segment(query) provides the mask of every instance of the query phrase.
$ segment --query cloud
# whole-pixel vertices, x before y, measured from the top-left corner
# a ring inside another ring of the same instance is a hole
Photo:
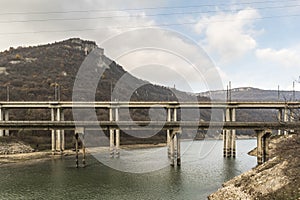
[[[62,1],[56,0],[46,0],[42,2],[35,0],[29,0],[25,2],[20,2],[16,0],[2,0],[0,11],[2,14],[0,17],[0,21],[23,20],[57,19],[92,18],[95,19],[69,20],[54,20],[17,23],[1,23],[0,46],[0,50],[4,50],[10,47],[37,45],[66,39],[72,37],[78,37],[89,40],[93,40],[99,43],[104,40],[127,29],[126,27],[148,26],[155,24],[154,20],[146,16],[143,11],[135,11],[134,14],[123,8],[145,7],[149,7],[149,1],[140,1],[133,5],[128,0],[124,1],[119,0],[113,1],[105,0],[101,1],[95,0],[86,0],[78,1],[66,0]],[[163,0],[153,2],[151,6],[164,5]],[[104,12],[68,12],[71,11],[87,11],[102,10]],[[28,14],[28,12],[47,12],[43,14]],[[24,13],[22,14],[10,14],[6,15],[2,13]],[[22,33],[20,34],[2,34],[4,33]],[[59,13],[46,13],[55,11]]]
[[[131,73],[145,80],[171,87],[175,84],[177,89],[189,91],[196,91],[222,88],[222,77],[219,75],[220,69],[216,69],[213,63],[202,48],[196,43],[190,41],[184,36],[179,33],[165,29],[149,28],[151,29],[143,29],[127,32],[110,39],[102,44],[107,54],[108,55],[126,68]],[[122,46],[118,46],[121,42]]]
[[[223,62],[228,62],[234,59],[238,58],[242,56],[249,51],[254,49],[257,44],[254,35],[259,32],[253,28],[254,20],[259,17],[258,11],[252,8],[246,8],[236,13],[220,13],[216,15],[205,17],[201,17],[200,21],[195,25],[194,29],[198,34],[202,34],[204,38],[201,42],[206,48],[210,53],[216,54],[219,59]]]
[[[285,67],[299,67],[300,59],[300,51],[296,51],[298,50],[284,48],[284,49],[277,50],[269,48],[264,48],[266,49],[257,49],[256,52],[256,57],[264,61],[269,61]]]

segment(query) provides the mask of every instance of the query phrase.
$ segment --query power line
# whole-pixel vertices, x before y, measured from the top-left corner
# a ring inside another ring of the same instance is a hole
[[[91,17],[71,18],[59,18],[41,19],[21,20],[14,20],[0,21],[0,23],[21,23],[36,22],[55,21],[70,21],[89,20],[103,19],[114,18],[133,17],[140,17],[140,15],[119,15],[115,16],[109,16]],[[144,18],[144,16],[148,17],[161,16],[178,15],[195,14],[199,14],[221,12],[229,12],[233,10],[218,10],[219,11],[213,10],[209,10],[211,11],[200,11],[182,12],[162,13],[155,14],[151,14],[143,15]],[[276,6],[266,7],[254,8],[259,10],[268,9],[289,8],[292,7],[299,7],[300,5],[291,5],[287,6]],[[237,9],[233,11],[238,12],[244,10],[250,10],[253,8],[247,8],[243,9]]]
[[[131,29],[144,28],[163,27],[171,26],[190,25],[196,24],[199,22],[183,22],[181,23],[174,23],[158,24],[152,25],[128,26],[116,26],[92,28],[79,29],[59,30],[48,30],[34,31],[20,32],[16,32],[0,33],[0,36],[9,35],[32,34],[45,33],[54,33],[71,32],[75,32],[92,31],[96,31],[98,30],[111,28],[116,29]],[[294,15],[286,15],[270,16],[253,18],[249,18],[239,19],[242,20],[259,20],[276,18],[291,17],[299,17],[300,15],[300,14],[296,14]],[[233,20],[214,20],[216,21],[211,21],[208,23],[215,23],[226,22],[235,21]]]
[[[262,1],[250,2],[246,2],[231,4],[205,4],[197,5],[177,6],[171,6],[153,7],[135,8],[115,9],[104,9],[84,10],[80,10],[60,11],[46,11],[26,12],[4,12],[0,13],[0,15],[31,15],[50,14],[60,14],[75,13],[79,13],[100,12],[108,12],[129,11],[148,10],[169,9],[179,9],[192,8],[211,7],[222,6],[226,6],[230,5],[231,6],[252,5],[256,4],[273,3],[278,3],[278,0],[272,0],[274,1],[269,0],[271,1]],[[298,0],[286,0],[285,3],[290,2],[298,2]]]

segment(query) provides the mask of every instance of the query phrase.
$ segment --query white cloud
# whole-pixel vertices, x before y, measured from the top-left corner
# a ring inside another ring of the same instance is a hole
[[[22,20],[23,21],[29,20],[52,19],[62,19],[95,18],[93,19],[71,20],[53,20],[34,22],[1,23],[0,40],[0,50],[4,50],[10,47],[37,45],[66,39],[73,37],[78,37],[89,40],[93,40],[99,43],[104,40],[127,29],[126,27],[146,26],[154,25],[155,21],[148,17],[141,10],[137,15],[137,11],[133,14],[123,8],[146,7],[163,5],[163,1],[159,0],[149,5],[149,1],[139,1],[132,5],[131,1],[124,1],[118,0],[114,1],[106,0],[101,1],[95,0],[84,0],[80,1],[66,0],[62,1],[58,0],[46,0],[42,2],[35,0],[29,0],[25,2],[20,2],[16,0],[2,0],[0,10],[0,21]],[[93,10],[102,10],[106,12],[67,12],[70,11],[91,11]],[[44,14],[28,14],[28,12],[47,12]],[[6,15],[2,13],[24,13],[22,14],[10,14]],[[22,34],[2,34],[4,33],[24,33]],[[59,13],[46,13],[55,11]],[[69,30],[79,30],[77,31],[67,31]],[[37,32],[35,33],[27,33],[25,32]]]
[[[277,50],[269,48],[264,48],[266,49],[257,49],[256,52],[256,56],[260,59],[266,61],[270,61],[279,65],[286,67],[298,67],[299,69],[300,59],[300,51],[296,51],[298,50],[284,48],[284,49]]]
[[[219,14],[207,17],[202,17],[199,21],[194,27],[196,32],[203,35],[205,39],[201,41],[209,52],[217,55],[222,62],[228,62],[234,59],[238,58],[242,56],[247,52],[254,49],[257,45],[254,37],[258,31],[253,28],[253,24],[255,21],[255,19],[259,17],[259,13],[255,9],[251,8],[247,8],[236,13],[219,13]]]
[[[140,30],[132,31],[118,35],[110,40],[103,43],[105,51],[108,55],[126,68],[131,73],[139,77],[152,82],[172,87],[175,83],[177,89],[197,92],[201,90],[216,89],[222,88],[222,76],[220,76],[220,69],[215,68],[214,64],[202,49],[197,44],[190,41],[180,34],[169,30],[161,29],[142,29]],[[117,46],[122,43],[121,47]]]

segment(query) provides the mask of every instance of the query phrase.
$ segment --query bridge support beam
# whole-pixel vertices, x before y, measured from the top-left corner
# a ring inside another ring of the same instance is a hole
[[[226,157],[235,157],[236,155],[236,130],[223,130],[223,156]],[[229,122],[232,121],[236,121],[236,113],[235,108],[227,108],[225,111],[225,121]]]
[[[257,138],[257,163],[260,164],[261,164],[269,160],[269,145],[270,137],[272,133],[272,131],[270,130],[256,130]]]
[[[177,166],[181,166],[181,162],[180,139],[181,129],[178,129],[174,130],[169,130],[171,131],[170,148],[170,165],[174,167],[176,162]]]

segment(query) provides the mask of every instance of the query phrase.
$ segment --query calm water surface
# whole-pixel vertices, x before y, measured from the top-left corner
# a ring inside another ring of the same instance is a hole
[[[200,141],[194,142],[189,151],[186,151],[183,157],[182,166],[179,168],[166,167],[157,171],[141,174],[136,174],[121,172],[110,168],[100,163],[90,155],[87,159],[88,167],[78,169],[74,167],[74,157],[68,157],[31,164],[24,164],[0,168],[0,199],[110,199],[108,200],[120,199],[206,199],[209,194],[217,190],[223,182],[228,180],[250,169],[256,165],[256,158],[247,155],[247,152],[256,146],[256,140],[237,140],[237,157],[234,159],[224,159],[222,155],[222,141]],[[207,156],[199,156],[200,149],[213,149]],[[161,160],[165,159],[166,155],[161,155]]]

